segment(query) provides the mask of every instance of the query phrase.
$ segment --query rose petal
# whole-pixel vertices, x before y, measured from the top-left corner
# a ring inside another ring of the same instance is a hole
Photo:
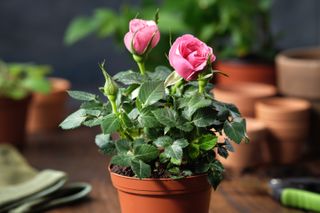
[[[126,33],[126,34],[124,38],[124,42],[126,47],[129,51],[130,52],[132,52],[131,45],[132,40],[133,36],[134,35],[130,32]]]

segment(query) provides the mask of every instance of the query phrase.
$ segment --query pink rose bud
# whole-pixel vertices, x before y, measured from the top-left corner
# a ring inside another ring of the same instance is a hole
[[[210,64],[216,60],[216,58],[211,47],[207,46],[206,44],[190,34],[186,34],[176,39],[171,48],[169,52],[169,60],[170,64],[181,77],[188,81],[192,80],[196,80],[199,73],[205,68],[208,63]]]
[[[149,47],[153,48],[156,46],[160,39],[160,33],[157,25],[154,21],[150,20],[149,21],[138,19],[134,19],[130,21],[129,26],[129,32],[125,35],[124,40],[125,45],[128,50],[133,54],[139,55],[143,55],[147,51]]]

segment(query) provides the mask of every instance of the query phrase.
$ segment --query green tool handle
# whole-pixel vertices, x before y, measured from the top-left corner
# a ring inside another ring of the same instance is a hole
[[[284,205],[297,208],[314,211],[320,212],[320,194],[304,190],[291,188],[287,188],[283,190],[281,194],[281,203]]]

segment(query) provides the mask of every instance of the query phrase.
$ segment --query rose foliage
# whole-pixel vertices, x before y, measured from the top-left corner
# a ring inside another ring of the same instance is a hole
[[[100,66],[106,80],[105,86],[100,89],[109,101],[104,101],[97,95],[79,91],[69,91],[69,95],[73,98],[83,102],[78,110],[66,118],[60,125],[64,129],[72,129],[82,125],[90,127],[101,126],[102,133],[96,136],[95,142],[103,154],[112,155],[111,164],[131,169],[137,178],[150,178],[154,173],[173,178],[181,178],[192,175],[207,173],[210,184],[216,189],[223,177],[224,167],[217,158],[217,154],[227,159],[229,151],[233,151],[232,142],[239,143],[248,140],[246,133],[246,125],[238,110],[234,105],[220,102],[214,99],[211,91],[214,86],[208,81],[218,72],[212,69],[212,64],[216,57],[210,47],[191,35],[184,35],[180,37],[173,43],[169,55],[170,64],[174,67],[175,71],[163,66],[158,66],[152,72],[144,70],[143,64],[146,60],[147,54],[156,44],[160,36],[153,22],[139,22],[135,19],[131,24],[129,34],[125,39],[125,44],[134,57],[139,66],[140,72],[132,70],[120,72],[111,78],[107,73],[102,62]],[[132,25],[135,23],[150,23],[143,25]],[[118,133],[120,137],[112,137],[113,133]],[[144,54],[137,59],[136,54]],[[140,36],[144,34],[146,39]]]

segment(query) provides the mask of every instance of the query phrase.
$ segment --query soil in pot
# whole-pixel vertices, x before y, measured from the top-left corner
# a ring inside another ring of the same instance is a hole
[[[276,84],[276,80],[275,65],[271,64],[260,62],[262,63],[252,61],[234,60],[228,61],[221,61],[217,63],[217,69],[224,72],[230,76],[226,77],[222,75],[216,75],[216,82],[219,84],[232,84],[238,82],[247,82],[262,83],[274,85]]]
[[[27,114],[28,108],[32,97],[28,97],[21,100],[13,100],[8,98],[0,97],[0,143],[10,143],[18,147],[18,148],[22,148],[25,142],[25,134]]]
[[[265,123],[268,129],[268,145],[271,151],[273,162],[283,164],[293,163],[300,159],[305,149],[306,143],[308,139],[310,127],[309,125],[310,113],[310,103],[302,99],[284,98],[271,98],[259,101],[256,105],[256,115],[258,119]]]
[[[243,116],[250,117],[254,117],[254,106],[257,101],[268,97],[272,97],[276,95],[277,91],[275,87],[271,85],[258,83],[235,82],[234,84],[226,85],[227,84],[217,85],[212,91],[216,99],[223,102],[235,104],[238,108]]]
[[[250,118],[246,118],[247,126],[247,133],[250,140],[250,144],[243,143],[239,144],[233,143],[233,146],[236,152],[230,152],[228,158],[226,159],[219,157],[219,159],[225,167],[229,168],[237,172],[240,172],[247,168],[258,166],[270,162],[270,150],[268,149],[266,136],[267,131],[266,127],[263,122],[255,119]]]
[[[277,73],[278,85],[280,93],[289,96],[291,96],[312,99],[320,99],[320,48],[301,48],[297,49],[287,50],[278,54],[276,58]]]
[[[109,167],[112,182],[115,188],[117,189],[122,213],[130,213],[134,212],[145,213],[191,213],[197,212],[198,213],[207,213],[209,209],[211,190],[211,185],[208,184],[207,175],[200,175],[188,177],[181,179],[159,178],[151,178],[141,179],[121,175],[111,172]]]
[[[49,78],[52,86],[52,91],[48,94],[40,94],[38,93],[34,94],[33,100],[29,112],[29,117],[27,125],[27,129],[29,133],[48,131],[51,131],[57,129],[59,124],[64,119],[66,112],[66,102],[68,97],[66,92],[70,87],[70,82],[64,79],[58,78]]]

